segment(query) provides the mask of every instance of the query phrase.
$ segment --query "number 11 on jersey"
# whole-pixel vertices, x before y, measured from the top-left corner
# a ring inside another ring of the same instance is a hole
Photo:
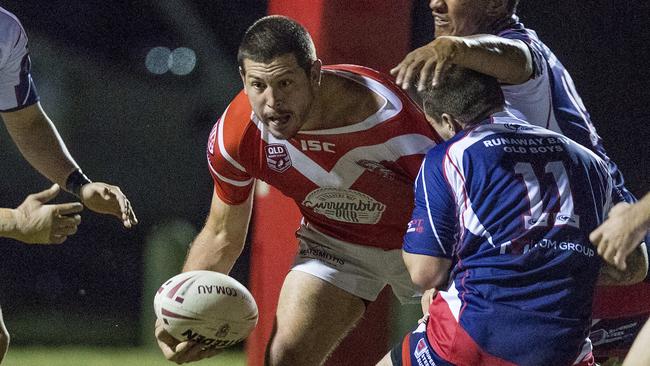
[[[530,204],[530,215],[524,215],[525,230],[535,227],[546,227],[550,225],[556,226],[561,225],[567,225],[579,228],[579,216],[574,213],[574,203],[568,175],[562,161],[552,161],[545,164],[545,173],[552,175],[559,193],[560,205],[559,212],[552,212],[544,211],[544,206],[541,195],[540,181],[536,175],[531,164],[526,162],[518,162],[515,166],[515,173],[522,176],[527,192],[528,199]]]

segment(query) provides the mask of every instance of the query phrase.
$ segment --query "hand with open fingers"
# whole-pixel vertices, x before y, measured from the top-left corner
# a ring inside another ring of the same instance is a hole
[[[644,215],[638,211],[640,206],[626,203],[619,203],[610,210],[608,217],[598,228],[591,233],[589,237],[592,242],[597,248],[598,253],[604,260],[613,265],[623,272],[626,268],[626,259],[637,247],[644,239],[648,229],[642,218]]]
[[[155,325],[155,335],[158,345],[166,359],[175,363],[178,364],[190,363],[215,356],[224,350],[204,346],[196,342],[190,341],[179,341],[174,338],[164,329],[162,321],[157,318]]]
[[[125,228],[130,228],[138,223],[138,222],[130,202],[122,192],[119,187],[100,182],[94,182],[83,185],[80,191],[81,202],[92,211],[103,214],[108,214],[116,217],[122,221]]]
[[[22,204],[13,211],[16,224],[16,233],[15,238],[26,243],[39,244],[48,244],[52,243],[59,244],[64,242],[68,236],[75,234],[78,226],[81,220],[79,213],[83,210],[83,206],[77,202],[58,204],[45,204],[56,197],[60,191],[60,187],[55,184],[48,189],[41,192],[29,195]]]
[[[451,66],[459,48],[458,47],[459,42],[463,42],[459,37],[445,36],[440,36],[430,43],[415,50],[409,53],[397,66],[390,70],[390,73],[396,77],[396,84],[400,86],[404,89],[408,89],[413,81],[417,79],[418,82],[417,87],[419,91],[425,90],[429,80],[433,86],[437,86],[444,76],[444,74]]]

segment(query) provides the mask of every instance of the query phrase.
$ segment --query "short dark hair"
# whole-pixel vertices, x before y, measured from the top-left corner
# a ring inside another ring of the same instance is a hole
[[[493,109],[504,105],[504,97],[499,83],[496,78],[469,69],[454,65],[444,74],[440,83],[436,87],[430,86],[419,94],[426,114],[439,121],[443,113],[449,114],[458,119],[466,125],[470,125],[480,122],[480,119],[486,117],[486,113]]]
[[[316,51],[311,37],[305,28],[294,20],[284,16],[273,15],[264,17],[258,20],[248,28],[239,47],[237,58],[239,65],[243,71],[243,65],[245,58],[256,62],[269,63],[276,58],[288,54],[293,54],[299,66],[308,73],[314,61],[316,61]]]

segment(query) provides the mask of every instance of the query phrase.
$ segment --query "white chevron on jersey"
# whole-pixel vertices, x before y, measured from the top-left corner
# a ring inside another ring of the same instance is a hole
[[[399,97],[393,93],[390,89],[376,80],[346,71],[340,70],[322,70],[326,73],[333,73],[356,82],[371,90],[385,99],[384,103],[378,111],[363,121],[352,125],[329,129],[319,130],[301,131],[300,134],[325,135],[329,135],[345,133],[350,133],[367,130],[379,124],[396,116],[403,108],[403,104]]]
[[[359,147],[351,150],[341,157],[331,170],[327,171],[294,146],[272,136],[261,121],[253,114],[251,118],[258,128],[264,141],[270,144],[277,143],[285,145],[293,162],[293,167],[313,183],[321,187],[349,188],[367,170],[356,162],[362,159],[384,161],[395,161],[404,156],[419,154],[425,154],[435,143],[431,138],[417,134],[407,134],[398,136],[379,144]]]
[[[221,118],[221,122],[218,126],[218,144],[220,152],[225,159],[237,169],[243,172],[246,172],[245,168],[240,164],[230,155],[225,147],[224,141],[223,130],[224,120],[225,122],[227,114],[230,107],[229,105],[224,112]]]

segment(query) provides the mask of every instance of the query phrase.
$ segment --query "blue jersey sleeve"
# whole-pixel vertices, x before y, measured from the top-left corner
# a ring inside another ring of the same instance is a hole
[[[457,225],[456,206],[453,193],[445,178],[443,165],[445,150],[445,143],[432,149],[427,155],[423,162],[415,184],[415,207],[404,238],[403,250],[409,253],[448,258],[452,257],[457,235]]]
[[[531,53],[533,68],[533,72],[530,79],[535,79],[543,73],[546,65],[544,54],[536,36],[533,32],[523,28],[514,28],[508,29],[498,34],[498,36],[508,39],[511,39],[523,41],[528,47]]]

